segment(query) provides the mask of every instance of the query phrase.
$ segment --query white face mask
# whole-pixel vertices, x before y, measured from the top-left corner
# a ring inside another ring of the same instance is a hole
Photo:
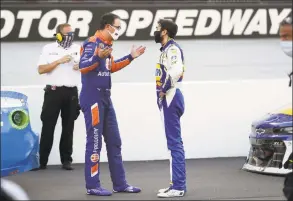
[[[116,28],[110,25],[113,29],[114,28],[115,32],[114,30],[114,33],[112,33],[108,31],[108,32],[111,36],[113,39],[113,40],[117,40],[119,38],[120,34],[119,35],[119,30],[116,29]]]
[[[285,54],[291,57],[292,57],[292,41],[281,41],[280,44],[282,49]]]

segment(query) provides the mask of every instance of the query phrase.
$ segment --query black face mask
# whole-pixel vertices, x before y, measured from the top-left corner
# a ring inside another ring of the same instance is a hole
[[[156,44],[157,43],[161,43],[162,42],[161,31],[155,31],[154,33],[155,39]]]

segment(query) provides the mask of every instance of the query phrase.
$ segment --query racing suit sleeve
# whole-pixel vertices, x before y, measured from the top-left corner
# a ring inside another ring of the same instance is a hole
[[[133,59],[133,58],[130,53],[129,55],[127,55],[117,60],[114,60],[113,56],[111,56],[112,65],[111,66],[111,73],[117,72],[118,71],[130,64]]]
[[[105,65],[105,60],[98,57],[98,54],[99,48],[97,48],[97,45],[94,39],[92,38],[89,39],[89,40],[85,42],[80,51],[81,57],[80,56],[79,66],[80,72],[83,74],[85,74],[96,69],[97,67],[101,65],[101,66]]]
[[[184,66],[181,54],[181,50],[176,46],[171,46],[167,51],[167,64],[166,69],[167,67],[167,73],[166,78],[163,84],[162,88],[162,92],[165,93],[171,88],[175,86],[175,85],[179,79],[183,74],[184,70]]]

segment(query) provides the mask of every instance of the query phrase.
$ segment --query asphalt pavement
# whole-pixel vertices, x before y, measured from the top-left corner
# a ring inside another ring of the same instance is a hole
[[[83,164],[74,164],[75,170],[71,171],[62,170],[60,166],[50,166],[45,170],[27,172],[22,174],[11,176],[5,178],[16,182],[22,186],[32,200],[156,200],[161,199],[156,197],[157,190],[167,186],[169,181],[169,161],[143,161],[141,162],[125,162],[125,166],[128,183],[142,188],[142,192],[138,194],[114,194],[109,197],[99,197],[86,195],[84,185],[85,185],[84,178]],[[187,160],[187,179],[188,191],[185,197],[179,200],[285,200],[282,191],[284,177],[265,175],[243,171],[241,168],[244,162],[245,158],[241,157],[235,158],[197,159],[191,160]],[[111,190],[111,182],[107,163],[101,163],[101,180],[103,187]]]

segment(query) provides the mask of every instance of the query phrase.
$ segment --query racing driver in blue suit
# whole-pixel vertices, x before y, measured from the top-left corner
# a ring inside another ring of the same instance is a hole
[[[156,67],[156,79],[157,101],[161,115],[167,141],[167,146],[171,155],[170,162],[170,186],[164,189],[160,189],[157,196],[161,198],[180,197],[184,196],[186,191],[186,181],[185,158],[184,146],[182,141],[180,119],[184,112],[185,107],[183,94],[180,90],[183,77],[184,69],[184,59],[183,52],[179,45],[174,40],[177,33],[178,27],[175,23],[169,20],[163,19],[158,22],[156,30],[154,33],[156,43],[161,43],[161,49],[160,47],[161,54]]]
[[[125,173],[121,153],[121,140],[115,112],[111,99],[111,74],[120,70],[128,65],[136,58],[144,53],[145,47],[132,48],[131,53],[120,59],[114,60],[111,54],[113,41],[118,39],[121,26],[119,17],[112,13],[108,13],[102,16],[100,23],[100,29],[91,37],[84,42],[81,49],[81,57],[79,66],[82,77],[82,86],[80,94],[80,105],[84,115],[87,135],[86,141],[85,162],[85,176],[87,195],[108,196],[113,193],[101,187],[99,178],[100,170],[100,155],[102,144],[102,134],[106,145],[110,173],[113,185],[113,192],[138,193],[142,190],[127,184],[125,177]]]

